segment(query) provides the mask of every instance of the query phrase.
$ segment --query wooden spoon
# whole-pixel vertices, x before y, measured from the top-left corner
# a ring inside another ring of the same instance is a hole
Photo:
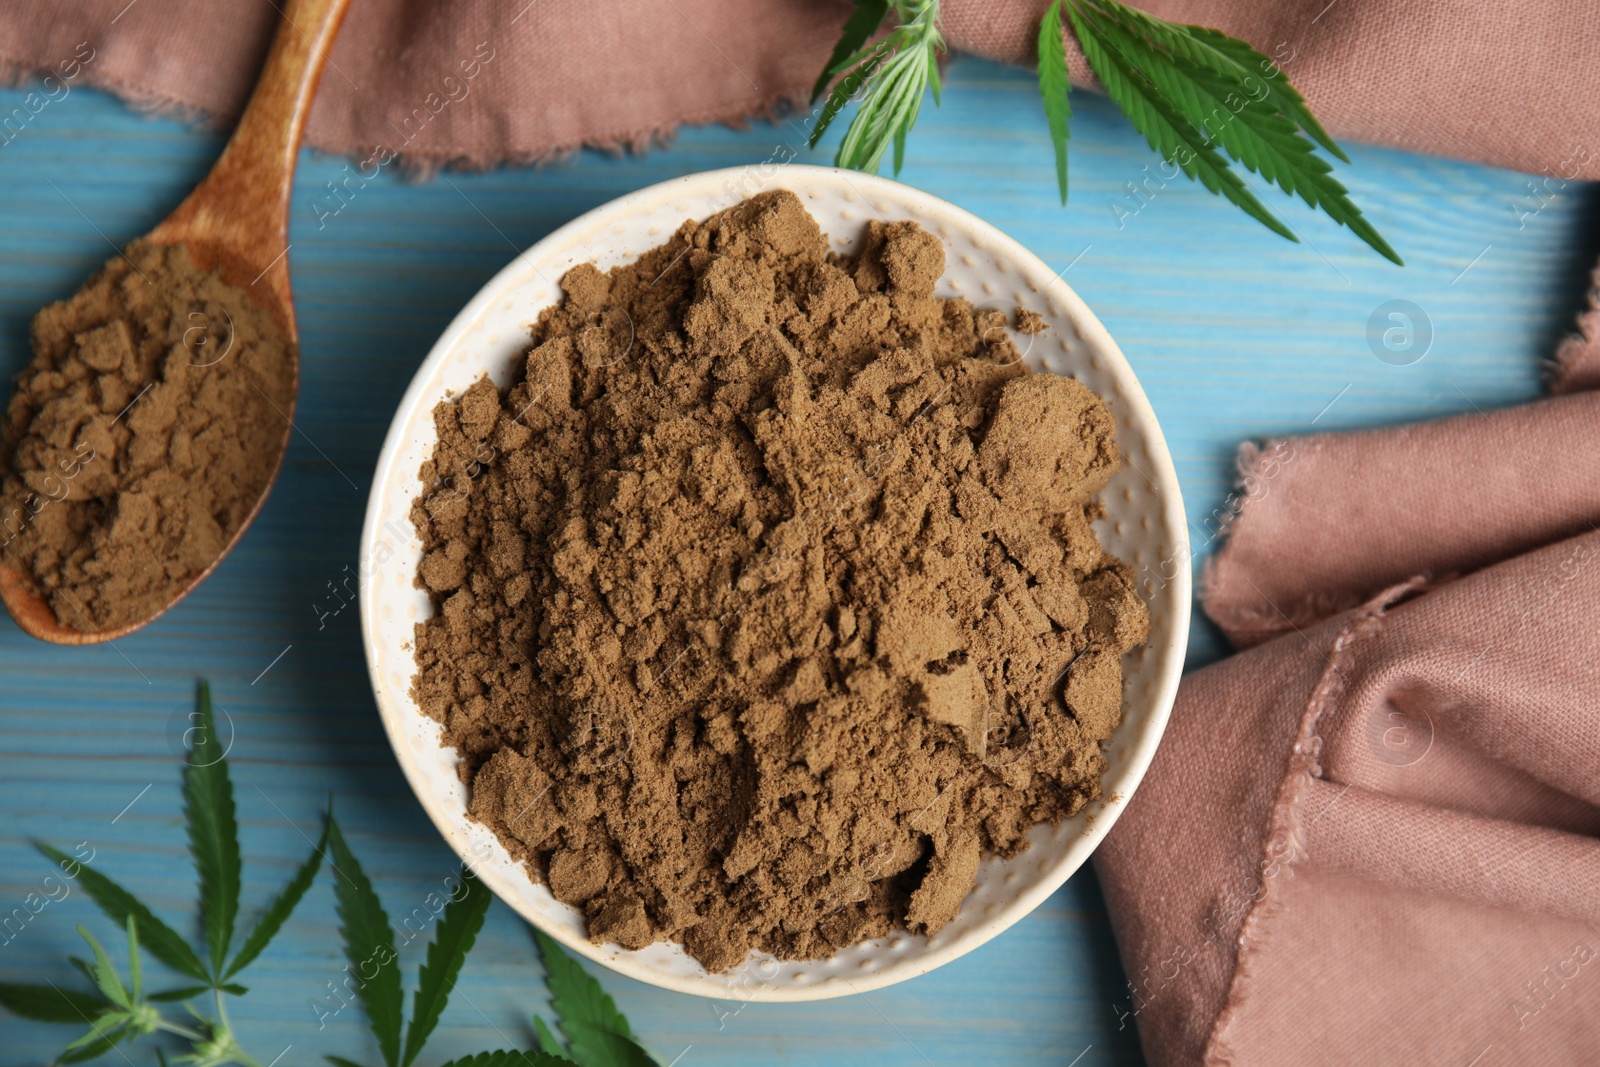
[[[150,242],[186,246],[197,268],[218,271],[224,281],[247,291],[252,302],[275,318],[291,344],[291,389],[298,388],[297,333],[287,261],[288,210],[297,156],[305,124],[327,56],[349,0],[290,0],[274,37],[261,76],[239,124],[214,168],[174,212],[147,235]],[[40,640],[77,646],[117,639],[155,619],[199,585],[236,544],[255,517],[277,477],[291,434],[292,403],[265,487],[222,552],[165,605],[145,619],[113,629],[83,632],[61,622],[30,578],[0,562],[0,599],[21,629]]]

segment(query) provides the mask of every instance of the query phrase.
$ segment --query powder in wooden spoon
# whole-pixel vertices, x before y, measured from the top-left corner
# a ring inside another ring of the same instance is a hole
[[[33,320],[33,361],[19,374],[0,438],[0,561],[33,580],[63,625],[86,633],[137,623],[161,610],[216,560],[251,513],[274,472],[293,401],[294,371],[292,347],[274,318],[249,300],[245,291],[195,267],[186,248],[138,240],[69,299],[43,308]]]
[[[1121,656],[1145,640],[1149,621],[1128,568],[1103,552],[1090,525],[1118,458],[1110,412],[1082,383],[1022,367],[999,313],[931,295],[945,263],[941,242],[912,223],[869,224],[859,256],[840,259],[793,193],[760,195],[704,222],[686,222],[667,243],[608,273],[580,265],[563,279],[564,301],[540,316],[524,363],[505,392],[484,380],[433,413],[440,438],[411,515],[426,547],[419,574],[438,611],[416,627],[416,697],[463,756],[473,812],[563,900],[585,911],[591,938],[634,948],[673,938],[713,971],[738,964],[753,947],[787,958],[815,958],[899,926],[932,933],[955,917],[984,852],[1015,855],[1030,827],[1067,818],[1100,793],[1103,742],[1121,720]]]

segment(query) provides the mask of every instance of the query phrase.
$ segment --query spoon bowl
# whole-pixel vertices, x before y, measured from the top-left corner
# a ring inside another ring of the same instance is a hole
[[[288,211],[298,150],[324,64],[349,0],[292,0],[286,7],[253,95],[233,135],[208,176],[145,238],[152,243],[184,246],[198,270],[218,273],[224,282],[244,291],[252,303],[272,316],[286,337],[291,399],[298,388],[298,337],[288,270]],[[259,511],[276,480],[293,429],[291,408],[282,412],[284,427],[271,459],[271,474],[245,517],[214,560],[198,572],[164,605],[144,619],[108,629],[81,630],[60,620],[31,577],[0,562],[0,600],[21,629],[33,637],[56,644],[85,645],[118,639],[153,621],[199,585],[238,542]]]

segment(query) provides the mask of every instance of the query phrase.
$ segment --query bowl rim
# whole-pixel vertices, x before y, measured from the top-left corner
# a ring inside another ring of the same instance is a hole
[[[1089,844],[1075,864],[1069,855],[968,933],[919,955],[914,968],[883,968],[812,986],[761,984],[743,992],[713,976],[678,976],[634,964],[625,950],[599,945],[559,927],[549,928],[518,904],[516,895],[493,871],[483,871],[455,839],[469,821],[447,811],[427,787],[426,773],[411,753],[398,708],[389,703],[374,651],[378,644],[373,582],[367,565],[380,541],[382,503],[409,424],[437,367],[448,358],[481,315],[514,289],[512,285],[573,236],[614,217],[620,223],[643,208],[710,191],[724,192],[747,179],[751,164],[699,171],[643,187],[584,212],[524,249],[484,284],[448,324],[418,366],[394,413],[378,456],[360,536],[359,599],[363,653],[384,732],[414,796],[452,851],[525,921],[570,950],[627,977],[676,992],[717,999],[762,1002],[803,1002],[868,992],[925,974],[982,946],[1035,910],[1089,860],[1142,782],[1168,724],[1184,662],[1190,623],[1192,588],[1186,519],[1175,468],[1161,426],[1130,364],[1100,320],[1060,275],[1014,238],[970,212],[921,189],[875,175],[823,166],[784,162],[774,176],[744,196],[789,185],[783,176],[797,173],[805,183],[832,182],[870,203],[873,190],[892,191],[895,199],[914,204],[929,219],[962,228],[1011,260],[1023,277],[1051,277],[1036,289],[1040,296],[1062,304],[1085,345],[1111,364],[1124,386],[1117,400],[1127,405],[1128,422],[1141,426],[1152,470],[1142,473],[1152,485],[1168,528],[1179,538],[1179,564],[1168,580],[1172,624],[1160,645],[1147,645],[1148,654],[1160,656],[1145,727],[1122,751],[1124,767],[1114,792],[1108,795],[1078,836]]]

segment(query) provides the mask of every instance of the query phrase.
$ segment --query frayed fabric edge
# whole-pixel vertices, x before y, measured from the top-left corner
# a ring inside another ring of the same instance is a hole
[[[171,118],[204,129],[217,129],[231,121],[234,116],[220,116],[173,97],[119,79],[107,77],[86,66],[80,77],[72,79],[75,88],[89,88],[105,91],[115,96],[135,113],[149,117]],[[21,89],[52,76],[60,78],[59,74],[47,67],[41,67],[0,55],[0,86]]]
[[[1320,777],[1322,738],[1319,732],[1321,717],[1344,694],[1349,681],[1343,671],[1351,662],[1355,646],[1376,636],[1381,631],[1388,609],[1426,586],[1426,579],[1417,578],[1389,587],[1356,610],[1339,632],[1327,654],[1328,662],[1308,698],[1279,792],[1271,810],[1260,863],[1262,893],[1245,917],[1238,934],[1234,968],[1224,1006],[1213,1023],[1201,1061],[1208,1067],[1234,1067],[1236,1062],[1228,1032],[1242,1006],[1250,1000],[1255,984],[1252,974],[1256,954],[1267,937],[1265,927],[1283,914],[1284,905],[1273,888],[1275,877],[1293,877],[1295,865],[1307,856],[1301,806],[1313,778]]]
[[[581,139],[527,150],[474,154],[451,150],[412,149],[395,152],[387,143],[337,145],[307,137],[306,146],[327,157],[341,157],[356,161],[370,160],[382,149],[388,148],[393,155],[382,166],[394,166],[409,180],[426,181],[445,171],[484,172],[502,166],[539,166],[566,160],[587,148],[616,156],[637,155],[668,146],[682,126],[726,125],[737,129],[759,120],[776,124],[809,100],[809,86],[792,86],[754,102],[708,108],[673,121],[594,134]],[[171,118],[202,129],[230,128],[238,116],[217,114],[165,94],[86,68],[74,86],[101,90],[116,96],[135,113],[150,117]],[[41,68],[0,55],[0,86],[22,88],[54,73],[47,68]]]
[[[1548,376],[1548,391],[1553,395],[1564,395],[1588,389],[1600,387],[1600,266],[1590,273],[1590,288],[1586,294],[1587,308],[1576,316],[1575,331],[1561,342],[1551,363]]]
[[[778,124],[795,108],[803,106],[809,98],[809,88],[791,88],[754,103],[707,109],[671,122],[593,135],[578,142],[557,144],[539,149],[491,156],[468,155],[447,151],[418,150],[397,152],[388,165],[396,165],[409,180],[426,181],[443,171],[483,172],[504,166],[541,166],[566,160],[587,148],[614,156],[638,155],[670,145],[680,128],[719,125],[739,129],[759,120]],[[327,155],[369,159],[383,145],[341,149],[313,142],[312,148]],[[791,162],[800,149],[789,144],[792,154],[781,163]]]
[[[1235,485],[1224,502],[1214,539],[1218,546],[1205,564],[1201,575],[1199,598],[1205,614],[1226,632],[1237,647],[1248,647],[1295,626],[1306,627],[1356,605],[1359,601],[1295,606],[1287,618],[1276,610],[1270,613],[1220,605],[1221,569],[1231,566],[1230,549],[1241,525],[1250,519],[1270,493],[1273,483],[1294,459],[1297,450],[1312,447],[1308,438],[1284,438],[1241,442],[1237,452]]]
[[[1294,438],[1268,438],[1242,441],[1236,450],[1234,478],[1230,492],[1217,512],[1217,527],[1211,538],[1218,545],[1212,563],[1225,552],[1232,540],[1235,528],[1255,502],[1268,494],[1267,486],[1281,468],[1285,458],[1293,459]]]

